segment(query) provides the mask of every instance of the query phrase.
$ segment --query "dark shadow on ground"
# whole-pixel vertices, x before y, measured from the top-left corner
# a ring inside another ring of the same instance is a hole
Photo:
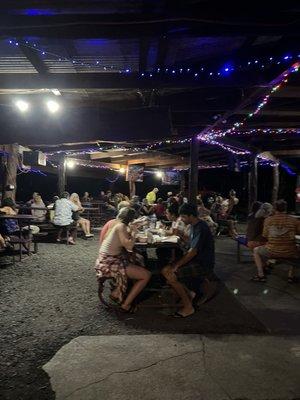
[[[216,296],[209,301],[198,308],[195,314],[185,319],[172,317],[177,308],[158,308],[160,303],[157,294],[142,302],[135,314],[123,314],[117,313],[118,318],[123,321],[130,327],[164,333],[217,334],[263,334],[267,333],[266,328],[244,307],[240,304],[232,293],[221,283],[218,283],[220,287]]]

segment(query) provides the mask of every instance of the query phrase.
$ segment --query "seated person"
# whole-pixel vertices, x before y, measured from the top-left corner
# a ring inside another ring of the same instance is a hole
[[[84,233],[86,238],[87,238],[95,236],[90,232],[90,227],[91,225],[89,220],[80,216],[80,215],[84,210],[84,209],[81,204],[78,193],[73,193],[70,197],[70,201],[75,204],[78,208],[78,209],[73,215],[73,220],[78,222],[77,223],[82,229]]]
[[[218,225],[218,224],[214,222],[214,221],[210,215],[210,210],[205,207],[201,198],[202,197],[198,198],[197,203],[198,214],[199,218],[207,223],[213,235],[215,235],[217,231]]]
[[[247,246],[252,250],[256,247],[262,246],[266,243],[266,239],[262,235],[263,231],[263,227],[265,219],[272,214],[273,209],[272,205],[268,203],[254,202],[252,206],[251,212],[248,217],[246,234]]]
[[[217,196],[214,203],[212,205],[210,210],[213,220],[217,223],[219,223],[220,219],[224,219],[225,212],[223,206],[223,199],[221,196]]]
[[[40,221],[40,222],[45,221],[47,212],[46,210],[35,209],[38,208],[45,208],[45,205],[43,201],[41,196],[39,194],[35,194],[31,203],[31,213],[35,218],[35,220]]]
[[[214,239],[207,224],[198,218],[197,207],[190,204],[185,204],[180,207],[179,213],[184,223],[191,226],[189,249],[185,255],[174,263],[163,268],[162,273],[168,283],[178,295],[182,301],[183,307],[173,316],[180,317],[187,317],[191,315],[195,312],[192,301],[195,296],[201,289],[201,285],[205,279],[211,279],[213,272],[215,259],[214,248]],[[187,284],[191,290],[187,290],[183,283]]]
[[[0,234],[0,251],[3,251],[6,247],[6,242],[3,236]]]
[[[32,198],[25,203],[29,206],[31,206],[32,202],[33,203],[36,196],[39,196],[39,193],[38,192],[33,192],[32,197]]]
[[[156,203],[153,207],[153,211],[156,216],[158,220],[162,220],[165,216],[166,212],[166,208],[164,204],[163,199],[159,198],[157,201],[157,205]]]
[[[130,204],[130,207],[134,209],[136,212],[135,218],[138,218],[140,215],[141,206],[139,198],[139,196],[135,196],[137,195],[133,196],[132,197]]]
[[[299,252],[297,248],[295,236],[300,233],[300,221],[299,221],[291,216],[287,215],[287,203],[283,200],[278,200],[275,204],[275,215],[269,217],[264,221],[263,236],[267,242],[265,246],[256,247],[254,250],[254,258],[257,269],[257,274],[251,280],[255,282],[265,282],[266,278],[264,273],[264,269],[266,265],[266,261],[270,259],[282,258],[289,259],[295,259],[299,258]],[[293,267],[291,267],[288,276],[288,282],[292,284],[295,280]]]
[[[224,202],[225,210],[226,210],[225,219],[226,219],[229,230],[229,234],[232,238],[236,238],[238,235],[237,229],[236,208],[239,202],[239,200],[236,196],[236,192],[234,190],[230,190],[229,195],[229,199]]]
[[[59,243],[61,240],[61,236],[63,232],[69,230],[70,235],[67,239],[68,243],[73,245],[75,244],[76,226],[76,221],[74,224],[73,216],[73,212],[78,211],[78,206],[74,204],[74,203],[70,201],[70,196],[68,192],[63,192],[60,199],[55,202],[55,206],[54,213],[53,224],[59,228],[57,240]]]
[[[0,212],[8,216],[9,217],[2,220],[1,221],[1,234],[4,236],[8,236],[16,234],[20,229],[17,221],[18,220],[9,218],[10,215],[17,215],[17,211],[15,209],[15,204],[12,198],[7,198],[2,201],[2,205],[0,209]]]
[[[88,203],[92,201],[93,200],[89,193],[88,192],[84,192],[84,194],[82,198],[82,202],[84,203]]]
[[[128,232],[128,225],[135,219],[135,210],[131,208],[123,208],[118,215],[115,223],[105,235],[99,249],[99,254],[95,264],[96,274],[98,279],[105,277],[114,279],[116,286],[110,296],[112,300],[120,303],[120,310],[124,312],[134,312],[132,304],[138,294],[142,291],[149,281],[151,276],[150,272],[143,268],[129,263],[127,257],[124,257],[124,249],[131,253],[135,244],[134,236]],[[127,283],[128,278],[134,280],[134,284],[126,297]]]
[[[186,226],[179,216],[178,204],[172,204],[167,208],[166,212],[166,216],[168,220],[172,222],[171,229],[167,231],[166,232],[167,235],[174,235],[178,236],[183,239],[187,238],[186,237]]]
[[[101,244],[106,234],[110,228],[117,220],[118,219],[114,218],[106,222],[105,224],[102,228],[100,232],[99,242]],[[121,201],[118,205],[118,211],[119,213],[121,209],[126,207],[130,207],[130,202],[128,201]]]
[[[143,216],[149,216],[153,214],[153,207],[149,204],[147,199],[145,197],[142,201],[142,205],[140,209],[140,214]]]

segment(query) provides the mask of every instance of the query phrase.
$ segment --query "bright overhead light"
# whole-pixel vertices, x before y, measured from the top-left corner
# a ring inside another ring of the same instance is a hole
[[[17,100],[15,103],[16,107],[20,110],[19,111],[23,112],[27,112],[29,108],[29,103],[25,101],[21,100]]]
[[[163,177],[163,173],[160,171],[156,171],[156,173],[155,173],[157,178],[162,178]]]
[[[61,94],[59,90],[57,89],[51,89],[51,92],[56,96],[61,96]]]
[[[75,161],[71,160],[67,160],[66,162],[66,166],[70,169],[73,169],[74,168],[76,164]]]
[[[120,167],[119,172],[119,173],[124,174],[126,171],[125,167]]]
[[[47,107],[49,111],[49,112],[54,113],[55,113],[59,110],[60,106],[59,105],[56,101],[50,100],[48,101],[47,102]]]

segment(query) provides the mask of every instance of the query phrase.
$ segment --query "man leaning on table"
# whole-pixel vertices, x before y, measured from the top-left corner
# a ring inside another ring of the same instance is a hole
[[[163,268],[162,273],[168,283],[178,295],[182,302],[182,307],[173,315],[176,317],[187,317],[194,314],[195,310],[193,304],[193,299],[199,294],[201,286],[205,279],[209,279],[213,276],[213,272],[215,260],[214,247],[214,240],[208,225],[203,221],[198,218],[197,207],[190,204],[183,204],[179,211],[182,221],[187,225],[191,226],[189,241],[189,250],[178,260],[172,264]]]

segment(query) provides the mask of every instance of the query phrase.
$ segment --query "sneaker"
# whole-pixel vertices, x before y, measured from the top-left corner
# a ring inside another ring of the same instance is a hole
[[[86,234],[85,237],[89,238],[90,237],[94,237],[94,234]]]

